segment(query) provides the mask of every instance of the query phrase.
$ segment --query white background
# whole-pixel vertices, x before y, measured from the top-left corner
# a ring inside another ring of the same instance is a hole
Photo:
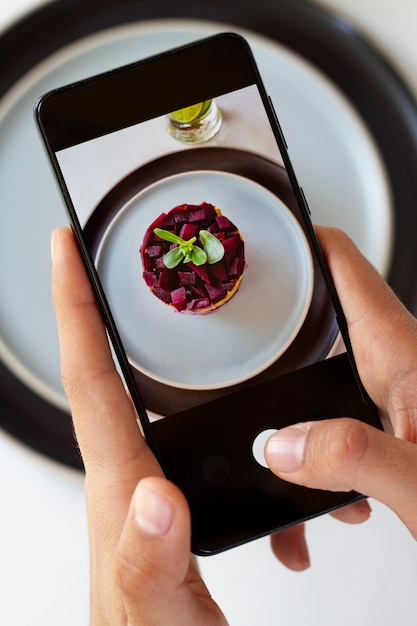
[[[412,626],[416,624],[415,593],[417,586],[417,548],[408,533],[394,515],[374,501],[371,521],[359,527],[347,527],[329,518],[321,518],[309,524],[308,535],[311,548],[312,569],[302,575],[289,572],[270,555],[267,541],[256,542],[239,550],[203,561],[203,567],[210,589],[228,615],[233,626],[252,624],[294,626]],[[88,624],[88,557],[82,475],[41,457],[0,431],[0,483],[2,503],[0,517],[0,623],[9,626],[80,626]],[[417,23],[417,2],[410,0],[321,0],[322,5],[336,9],[353,20],[384,52],[406,79],[417,96],[417,49],[415,41],[415,27]],[[28,0],[0,0],[0,30],[40,3]]]

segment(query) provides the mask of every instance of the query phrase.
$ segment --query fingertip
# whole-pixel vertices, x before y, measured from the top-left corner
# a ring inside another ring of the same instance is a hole
[[[50,243],[51,247],[51,257],[53,261],[56,255],[56,253],[59,249],[62,242],[64,238],[72,238],[72,231],[70,227],[64,226],[59,227],[55,228],[51,231]]]
[[[50,249],[52,262],[54,261],[55,253],[56,253],[57,239],[58,235],[57,233],[57,229],[53,229],[51,233],[50,242]]]
[[[182,492],[175,484],[163,477],[155,474],[141,479],[137,485],[132,498],[133,519],[136,529],[141,533],[153,537],[162,539],[171,533],[183,537],[189,535],[190,521],[190,514],[187,500]]]
[[[303,461],[305,447],[310,427],[310,423],[300,423],[277,431],[267,441],[265,447],[265,458],[271,470],[278,475],[296,472],[300,467]]]
[[[165,489],[160,488],[162,485],[160,481],[152,479],[144,479],[139,482],[133,495],[134,521],[138,530],[143,533],[152,537],[160,537],[167,534],[172,526],[175,514],[175,507],[171,497],[168,496]]]
[[[61,286],[67,283],[69,278],[73,274],[72,269],[78,261],[78,253],[74,258],[73,253],[76,252],[72,247],[75,243],[72,231],[69,227],[58,227],[51,232],[50,245],[52,265],[52,278],[53,296],[56,291],[61,292]]]
[[[331,515],[333,518],[345,523],[354,525],[363,523],[367,521],[370,517],[372,513],[372,509],[367,499],[364,499],[359,501],[345,507],[336,510],[331,513]]]
[[[132,496],[131,505],[117,548],[117,557],[116,576],[119,588],[132,605],[137,605],[145,597],[147,602],[160,602],[162,592],[170,593],[184,582],[189,567],[191,535],[189,513],[185,498],[178,488],[166,479],[155,475],[140,479]]]
[[[311,565],[311,561],[305,534],[305,524],[299,524],[271,535],[271,545],[273,552],[278,559],[284,566],[293,571],[299,572],[307,570]]]
[[[61,232],[61,228],[55,228],[51,233],[50,242],[50,246],[51,258],[53,266],[55,266],[59,252]]]

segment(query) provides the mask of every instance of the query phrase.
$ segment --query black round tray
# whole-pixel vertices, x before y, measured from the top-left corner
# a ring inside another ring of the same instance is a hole
[[[30,14],[15,24],[0,37],[0,58],[5,59],[0,74],[0,98],[4,95],[24,74],[49,55],[75,40],[110,27],[142,20],[170,18],[204,19],[226,23],[261,33],[297,52],[314,64],[336,83],[360,113],[378,146],[386,167],[393,195],[395,236],[392,259],[388,280],[407,306],[414,311],[417,301],[417,284],[411,270],[417,259],[417,247],[414,242],[417,225],[417,107],[409,90],[385,59],[347,22],[319,7],[303,0],[258,0],[255,4],[232,0],[211,0],[207,3],[198,3],[193,0],[116,0],[57,0]],[[27,388],[0,363],[0,424],[17,438],[50,457],[72,467],[83,468],[73,436],[71,420],[67,414],[50,405]]]

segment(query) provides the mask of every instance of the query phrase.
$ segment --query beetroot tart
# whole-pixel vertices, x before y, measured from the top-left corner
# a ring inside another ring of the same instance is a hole
[[[167,213],[161,214],[147,229],[140,250],[143,267],[143,278],[153,294],[165,303],[184,313],[205,313],[215,310],[232,298],[239,288],[245,266],[244,242],[238,228],[216,207],[208,203],[204,202],[199,205],[184,204],[176,206]]]

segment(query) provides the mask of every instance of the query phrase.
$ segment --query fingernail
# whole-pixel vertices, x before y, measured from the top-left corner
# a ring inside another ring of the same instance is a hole
[[[163,495],[141,483],[139,483],[134,495],[134,503],[135,521],[139,529],[145,533],[152,536],[162,536],[168,533],[174,518],[174,508],[171,501]]]
[[[62,251],[61,246],[62,233],[60,228],[56,228],[51,232],[50,243],[51,258],[52,262],[55,267],[55,272],[60,272],[60,266],[62,262],[62,258],[61,251]]]
[[[311,425],[304,423],[297,425],[285,428],[272,435],[267,441],[265,449],[266,457],[271,469],[284,473],[289,473],[297,471],[302,463],[307,435]]]
[[[56,252],[56,247],[57,235],[56,230],[53,230],[51,234],[50,244],[51,250],[51,257],[52,261],[54,260],[55,250]]]

